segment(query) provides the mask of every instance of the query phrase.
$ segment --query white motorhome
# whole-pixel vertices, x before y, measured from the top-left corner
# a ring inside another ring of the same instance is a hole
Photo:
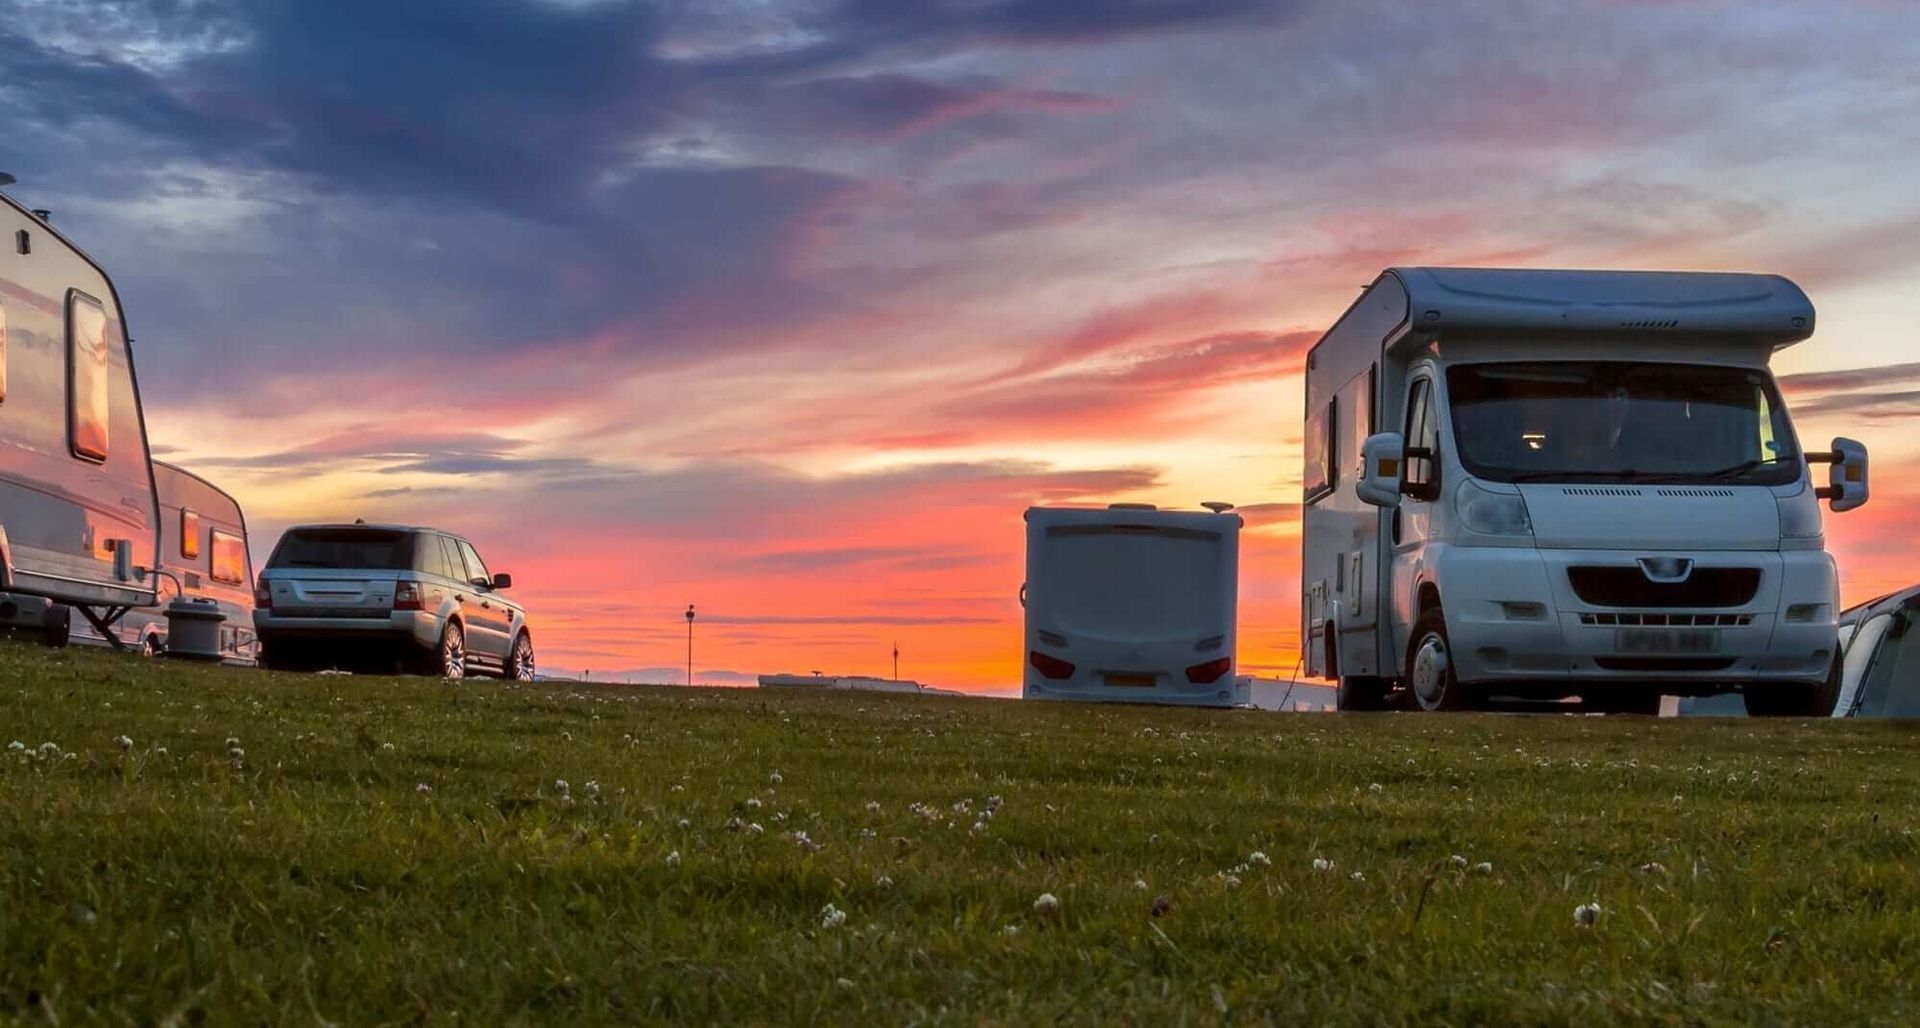
[[[1209,504],[1210,512],[1171,511],[1140,504],[1116,504],[1104,509],[1035,507],[1027,510],[1027,573],[1020,593],[1025,611],[1024,698],[1224,706],[1246,704],[1247,694],[1234,670],[1235,659],[1240,517],[1226,504]]]
[[[157,562],[159,607],[132,610],[114,627],[120,640],[150,656],[165,652],[169,633],[166,604],[175,597],[211,602],[225,618],[218,629],[220,659],[226,663],[253,664],[256,658],[253,578],[244,512],[235,498],[200,476],[165,461],[154,461],[153,468],[161,509],[161,539]],[[109,641],[85,624],[74,628],[75,640],[104,644]]]
[[[44,213],[30,212],[0,193],[0,622],[42,630],[50,644],[65,644],[73,609],[104,634],[130,609],[155,604],[154,580],[138,570],[152,565],[158,542],[158,502],[124,314],[111,280],[96,263],[53,228]]]
[[[1866,451],[1841,438],[1824,454],[1801,450],[1768,367],[1771,354],[1812,334],[1815,310],[1797,285],[1775,275],[1401,268],[1385,271],[1307,355],[1301,648],[1309,675],[1338,679],[1341,709],[1374,709],[1398,700],[1423,709],[1469,708],[1490,695],[1581,698],[1594,708],[1653,712],[1661,695],[1740,693],[1754,714],[1823,714],[1830,708],[1837,651],[1837,586],[1816,497],[1843,511],[1867,500]],[[1813,464],[1827,465],[1827,484],[1815,487]]]

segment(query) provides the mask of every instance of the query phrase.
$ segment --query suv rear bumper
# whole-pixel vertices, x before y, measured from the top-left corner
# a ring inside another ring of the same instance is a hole
[[[262,644],[270,648],[277,645],[302,644],[309,646],[332,642],[364,647],[405,646],[429,650],[438,647],[442,626],[441,619],[431,611],[393,611],[383,617],[364,618],[308,617],[280,614],[274,611],[256,609],[254,613],[255,632]]]

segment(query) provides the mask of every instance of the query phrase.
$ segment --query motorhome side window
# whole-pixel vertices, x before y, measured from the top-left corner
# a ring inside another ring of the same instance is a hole
[[[244,540],[239,536],[215,529],[211,533],[211,577],[216,581],[228,584],[243,584],[246,579],[246,556]]]
[[[181,512],[180,527],[180,552],[183,559],[196,560],[201,554],[200,535],[200,521],[196,512],[190,509],[183,508]]]
[[[1430,499],[1437,493],[1437,476],[1438,431],[1433,411],[1431,379],[1422,378],[1414,381],[1406,415],[1405,436],[1407,451],[1404,472],[1404,480],[1409,495],[1423,499]]]
[[[1335,436],[1337,397],[1310,417],[1307,425],[1305,445],[1305,465],[1303,473],[1303,502],[1311,503],[1333,490],[1337,485],[1338,456]]]
[[[100,302],[75,290],[69,294],[68,315],[69,418],[70,448],[74,456],[98,462],[104,462],[108,454],[109,432],[108,319]]]

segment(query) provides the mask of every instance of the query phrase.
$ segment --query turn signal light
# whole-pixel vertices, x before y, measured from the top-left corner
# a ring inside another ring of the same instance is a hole
[[[1192,666],[1186,669],[1186,676],[1189,682],[1196,684],[1210,684],[1218,680],[1230,670],[1233,662],[1231,657],[1223,657],[1212,661]]]
[[[1074,664],[1037,651],[1030,651],[1029,663],[1046,678],[1054,680],[1063,680],[1072,677],[1076,669]]]

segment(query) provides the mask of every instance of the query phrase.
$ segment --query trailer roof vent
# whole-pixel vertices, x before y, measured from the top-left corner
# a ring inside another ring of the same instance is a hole
[[[1206,501],[1201,504],[1202,507],[1216,513],[1222,513],[1234,509],[1234,504],[1221,501]]]
[[[1108,509],[1113,510],[1139,510],[1152,511],[1157,510],[1157,506],[1153,504],[1141,503],[1110,503]]]

